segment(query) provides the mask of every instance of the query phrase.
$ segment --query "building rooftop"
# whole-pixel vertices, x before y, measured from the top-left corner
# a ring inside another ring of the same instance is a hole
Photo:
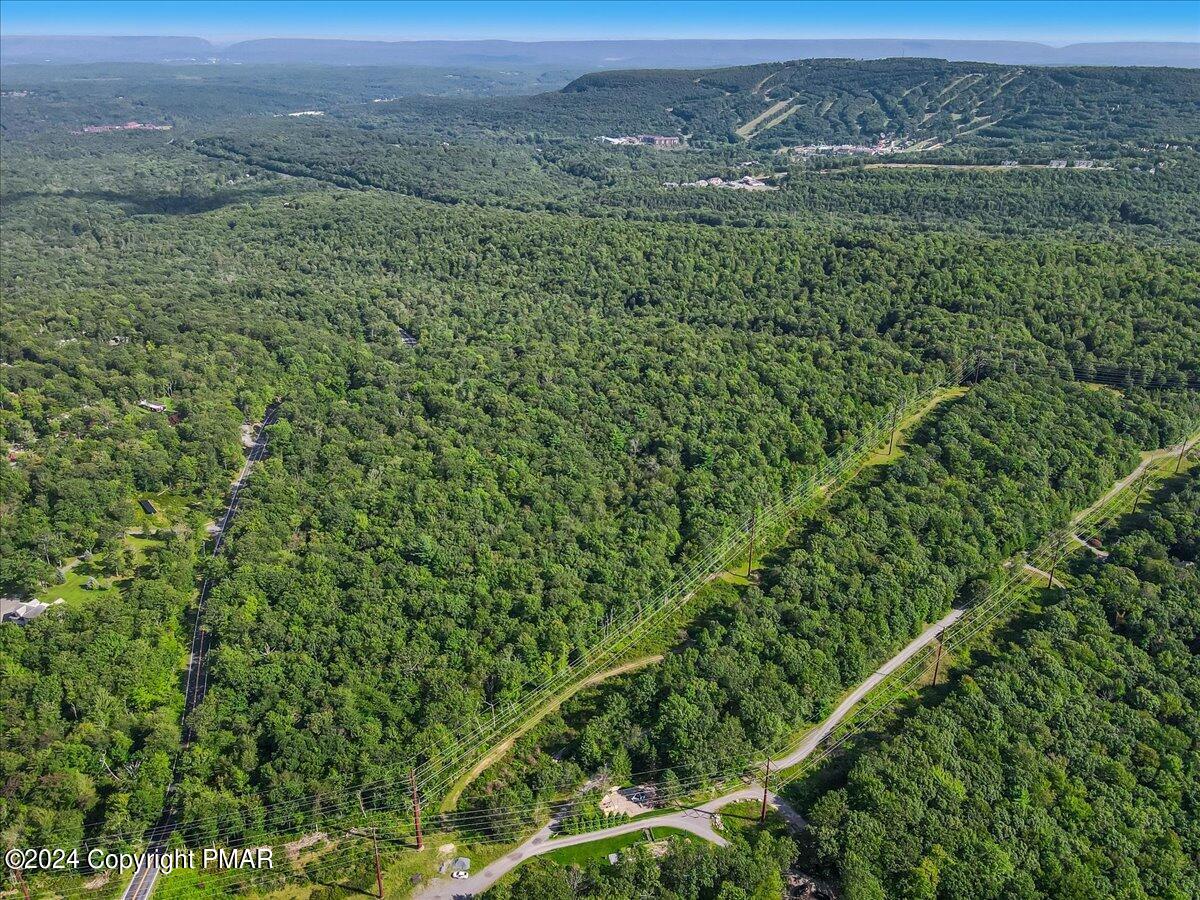
[[[0,622],[14,622],[19,625],[24,625],[36,618],[46,611],[51,606],[35,598],[21,599],[10,597],[0,598]]]

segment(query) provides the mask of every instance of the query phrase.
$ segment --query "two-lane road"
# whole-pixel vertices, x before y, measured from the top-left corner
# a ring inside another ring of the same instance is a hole
[[[189,659],[184,692],[185,699],[184,714],[183,747],[188,748],[195,734],[187,723],[188,717],[204,699],[207,688],[207,658],[209,642],[208,632],[203,626],[203,616],[207,599],[211,588],[211,579],[205,578],[201,585],[194,617]],[[278,411],[278,402],[267,407],[264,418],[238,477],[232,485],[225,511],[217,525],[210,554],[214,557],[219,554],[228,530],[239,508],[241,495],[254,464],[263,458],[267,450],[268,434],[267,427],[275,423]],[[169,794],[168,804],[158,822],[147,835],[147,861],[139,866],[122,896],[122,900],[146,900],[152,892],[159,873],[157,866],[149,860],[165,849],[175,824],[175,812]]]
[[[713,816],[722,808],[734,802],[762,798],[762,785],[751,784],[720,796],[697,806],[641,818],[615,826],[579,835],[552,837],[553,822],[546,825],[518,847],[466,879],[454,880],[443,877],[434,879],[414,895],[419,900],[453,900],[478,896],[527,859],[558,849],[639,831],[649,827],[671,827],[687,831],[722,847],[727,842],[713,827]],[[772,772],[796,766],[813,753],[821,743],[871,691],[963,615],[964,609],[953,609],[949,614],[928,627],[845,697],[828,717],[809,732],[795,749],[771,763]],[[777,809],[794,828],[803,827],[803,818],[775,794],[768,793],[768,804]]]

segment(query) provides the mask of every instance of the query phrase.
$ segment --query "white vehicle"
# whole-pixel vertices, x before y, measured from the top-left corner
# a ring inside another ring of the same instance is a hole
[[[459,870],[452,872],[451,878],[461,880],[469,878],[469,873],[466,871]]]

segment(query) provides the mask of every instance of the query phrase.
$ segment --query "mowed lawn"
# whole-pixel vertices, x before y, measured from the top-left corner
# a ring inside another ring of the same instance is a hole
[[[563,865],[578,864],[597,858],[605,858],[612,853],[618,853],[646,841],[645,829],[562,848],[543,854],[548,858]],[[674,836],[693,837],[690,833],[673,827],[648,827],[652,841],[665,840]]]

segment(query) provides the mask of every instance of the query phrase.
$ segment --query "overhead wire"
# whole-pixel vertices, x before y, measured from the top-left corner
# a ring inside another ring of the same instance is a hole
[[[922,401],[935,394],[944,383],[940,381],[913,397],[904,397],[894,413],[886,415],[876,422],[874,427],[860,434],[859,439],[827,460],[824,465],[816,470],[784,501],[793,504],[797,496],[805,496],[811,500],[830,484],[836,484],[836,480],[845,470],[836,464],[843,459],[852,460],[869,446],[873,447],[882,432],[915,402]],[[250,811],[251,827],[260,828],[266,824],[272,824],[270,818],[262,819],[259,814],[266,810],[271,810],[276,822],[299,809],[302,804],[307,804],[327,802],[329,798],[323,794],[316,794],[262,806]],[[748,518],[738,526],[717,548],[677,579],[673,586],[690,583],[695,576],[694,570],[708,566],[711,574],[714,559],[720,560],[728,553],[731,547],[740,551],[740,543],[738,539],[751,524]],[[373,783],[365,783],[343,789],[341,793],[347,798],[369,792],[394,790],[404,776],[390,779],[381,779]],[[586,660],[590,654],[605,654],[592,657],[597,661],[606,662],[640,640],[641,635],[629,635],[625,644],[617,643],[615,648],[606,655],[603,647],[590,649],[581,659]],[[431,766],[426,772],[434,789],[443,785],[445,771],[455,765],[454,759],[462,759],[462,755],[450,758],[444,765]],[[769,512],[757,521],[758,526],[767,529],[773,527],[789,513],[781,508],[781,503],[775,503],[772,509],[780,514],[773,519]],[[412,812],[411,798],[367,811],[366,816],[385,811],[389,807],[407,812]],[[1036,367],[1024,366],[1025,371],[1048,371],[1060,377],[1065,375],[1061,367],[1055,366]],[[181,828],[199,830],[204,823],[194,821],[180,823]],[[493,717],[492,722],[499,730],[506,726],[499,717]],[[522,704],[512,717],[519,721],[526,704]],[[649,615],[661,614],[668,607],[663,603]],[[466,733],[468,737],[489,733],[486,729],[481,733],[475,730]],[[963,378],[966,370],[960,366],[957,370],[959,381]],[[549,680],[549,691],[556,689],[555,678]],[[110,836],[99,836],[94,840],[101,841],[109,840]],[[643,619],[650,619],[643,610],[639,609]],[[230,818],[228,816],[213,816],[213,820]],[[581,669],[571,673],[579,678]],[[635,618],[632,626],[637,627],[639,620]],[[469,754],[473,752],[469,747],[464,753]],[[497,814],[507,814],[502,808]],[[700,585],[705,578],[701,576]],[[698,584],[690,588],[695,590]]]

